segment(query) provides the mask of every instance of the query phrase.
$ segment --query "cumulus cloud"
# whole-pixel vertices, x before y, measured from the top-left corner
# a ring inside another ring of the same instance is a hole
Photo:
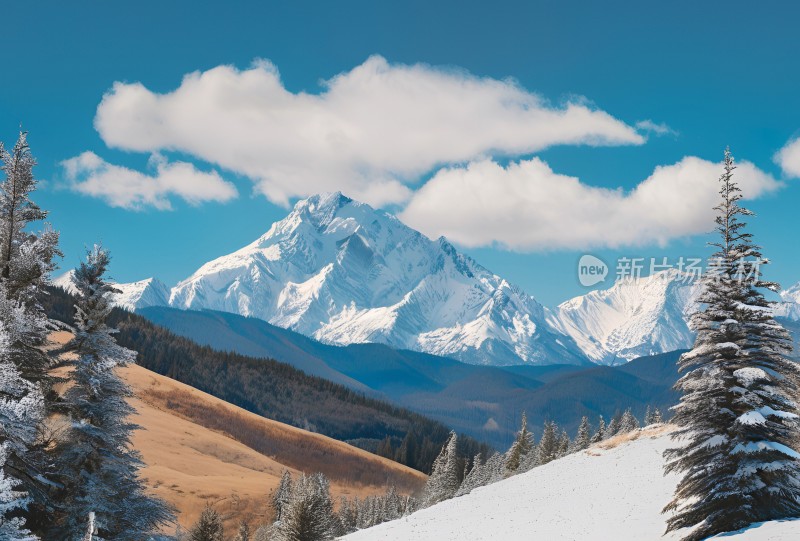
[[[408,186],[439,166],[496,156],[523,156],[554,145],[638,145],[645,139],[635,128],[579,100],[555,106],[511,81],[477,77],[465,72],[422,65],[396,65],[376,55],[354,69],[322,82],[321,93],[293,92],[285,88],[275,67],[264,60],[243,71],[227,65],[186,75],[178,88],[163,94],[153,92],[140,83],[115,83],[97,109],[95,125],[104,141],[111,147],[140,152],[178,151],[253,179],[257,190],[278,204],[288,204],[290,198],[339,189],[375,205],[403,202],[412,195]]]
[[[537,158],[512,163],[504,167],[491,160],[476,161],[463,166],[442,169],[417,191],[400,216],[404,222],[434,238],[443,235],[460,244],[471,247],[497,245],[516,250],[613,248],[657,243],[662,245],[675,238],[706,232],[713,228],[712,208],[718,199],[716,180],[721,173],[721,164],[687,156],[676,164],[656,167],[652,174],[630,191],[588,186],[578,178],[557,174],[543,161]],[[749,162],[739,162],[735,176],[746,198],[754,198],[781,186],[778,181]]]
[[[785,146],[776,153],[774,158],[776,163],[780,166],[784,174],[789,177],[800,178],[800,136],[787,142]]]
[[[154,154],[150,160],[150,168],[154,170],[154,174],[150,175],[131,169],[106,162],[95,153],[88,151],[61,163],[72,189],[83,194],[103,199],[112,206],[138,210],[151,207],[161,210],[171,210],[170,196],[177,196],[193,205],[211,201],[225,202],[236,197],[237,191],[234,185],[222,179],[216,171],[204,172],[197,170],[193,164],[182,162],[168,162],[162,155]]]

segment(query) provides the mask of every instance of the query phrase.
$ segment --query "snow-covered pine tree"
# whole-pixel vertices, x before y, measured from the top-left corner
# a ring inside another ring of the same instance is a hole
[[[604,439],[608,439],[612,437],[618,433],[620,429],[621,417],[618,413],[611,420],[608,424],[604,433]]]
[[[571,441],[568,434],[566,430],[562,430],[562,432],[559,438],[558,443],[557,457],[559,458],[568,455],[571,447]]]
[[[271,525],[260,525],[256,530],[253,536],[253,541],[272,541],[273,535],[273,529]]]
[[[664,423],[663,417],[661,412],[659,408],[654,408],[652,414],[651,420],[651,424],[660,424]]]
[[[31,326],[36,326],[37,320],[31,318],[19,304],[8,299],[2,292],[4,285],[0,282],[0,539],[33,539],[25,526],[25,519],[17,514],[25,511],[30,501],[26,487],[39,487],[30,477],[39,469],[33,461],[31,449],[37,442],[38,429],[45,415],[45,401],[38,385],[23,378],[10,355],[11,345],[19,340],[18,335],[28,332]],[[29,482],[23,484],[23,478]]]
[[[206,505],[197,522],[191,530],[189,537],[190,541],[224,541],[224,529],[221,517],[217,511],[213,509],[210,505]]]
[[[277,522],[281,520],[284,507],[290,499],[292,491],[292,478],[291,474],[288,470],[284,470],[278,487],[272,495],[271,504],[273,511],[274,522]]]
[[[536,450],[537,456],[537,461],[536,465],[543,465],[557,458],[559,447],[559,437],[556,424],[552,421],[546,421],[544,425],[542,436]]]
[[[510,476],[517,473],[524,459],[533,449],[533,436],[527,427],[527,420],[525,412],[522,412],[521,427],[514,441],[506,454],[506,476]]]
[[[237,534],[234,541],[250,541],[251,537],[250,529],[249,525],[246,521],[242,520],[240,523]]]
[[[601,415],[598,422],[598,428],[594,435],[592,436],[591,441],[592,444],[597,443],[601,441],[605,438],[606,428],[605,422],[603,416]]]
[[[792,346],[788,333],[776,322],[760,289],[777,290],[777,285],[762,280],[760,265],[767,263],[745,228],[745,218],[753,213],[739,205],[742,193],[733,179],[734,160],[726,149],[723,173],[720,178],[720,202],[715,208],[717,241],[713,243],[712,271],[705,273],[700,301],[704,307],[690,320],[697,335],[693,349],[680,357],[679,366],[684,374],[675,386],[682,396],[671,422],[680,427],[672,435],[686,444],[665,452],[667,472],[684,472],[673,500],[663,511],[675,513],[667,519],[668,531],[686,527],[695,527],[685,540],[700,540],[721,532],[737,530],[756,522],[800,516],[800,456],[798,452],[797,397],[800,372],[798,365],[786,358]]]
[[[588,448],[591,442],[590,427],[588,417],[583,416],[577,432],[575,440],[572,447],[572,452],[580,451]]]
[[[460,471],[457,453],[457,436],[455,432],[451,432],[449,438],[434,462],[431,473],[428,479],[424,490],[423,501],[423,506],[429,506],[453,497],[457,491],[460,485],[459,475]]]
[[[652,417],[653,413],[652,409],[650,405],[647,405],[644,418],[644,426],[648,426],[652,424]]]
[[[639,422],[636,417],[632,413],[631,408],[627,408],[623,414],[620,421],[618,433],[627,433],[636,430],[640,427]]]
[[[0,168],[5,175],[0,185],[0,318],[8,334],[8,346],[2,362],[11,362],[16,370],[4,369],[5,382],[0,384],[0,400],[9,400],[5,405],[22,400],[29,405],[36,402],[37,415],[18,413],[18,422],[32,423],[24,432],[36,431],[52,407],[53,399],[52,387],[55,380],[49,373],[51,362],[43,347],[50,331],[49,321],[40,304],[39,299],[51,271],[55,268],[54,259],[58,254],[58,234],[46,225],[40,233],[30,231],[34,223],[44,220],[46,214],[29,198],[38,183],[33,176],[34,160],[30,152],[25,133],[21,133],[18,141],[10,153],[0,144]],[[48,477],[49,460],[45,453],[48,442],[43,438],[18,438],[20,426],[16,426],[17,435],[0,431],[0,444],[8,438],[11,442],[7,448],[5,471],[8,479],[14,478],[21,482],[18,490],[26,492],[32,498],[27,514],[41,522],[47,520],[49,482]],[[8,394],[8,384],[17,389]],[[33,521],[28,520],[28,526],[34,528]],[[32,385],[20,384],[21,379]]]
[[[351,502],[347,497],[342,497],[340,503],[338,512],[336,513],[336,517],[339,523],[339,536],[356,531],[358,524],[358,498]]]
[[[145,485],[137,474],[143,463],[131,444],[131,434],[136,427],[127,420],[134,410],[125,400],[132,394],[129,388],[120,378],[114,369],[135,362],[135,352],[119,346],[112,335],[117,331],[107,326],[106,320],[111,310],[110,295],[117,291],[103,278],[110,260],[108,251],[97,245],[88,251],[86,260],[75,270],[74,281],[78,293],[72,347],[76,355],[72,377],[73,384],[63,396],[70,423],[65,437],[56,450],[59,469],[57,477],[63,487],[57,498],[57,516],[52,529],[53,539],[78,539],[85,528],[85,519],[91,511],[96,515],[97,539],[121,541],[138,541],[157,531],[159,527],[173,520],[172,514],[164,502],[147,494]]]
[[[58,234],[46,224],[41,232],[35,233],[30,231],[32,224],[43,221],[48,214],[30,199],[37,186],[32,170],[36,164],[27,141],[27,134],[22,132],[12,151],[8,152],[0,143],[0,159],[5,177],[0,184],[0,279],[5,297],[19,304],[29,317],[37,320],[27,333],[21,334],[11,346],[11,356],[24,378],[42,386],[43,395],[48,396],[53,379],[48,373],[50,359],[40,346],[45,344],[48,332],[47,319],[38,300],[55,266],[54,258],[61,255],[58,249]]]
[[[28,503],[27,494],[18,490],[21,481],[5,475],[4,468],[6,461],[8,442],[3,442],[0,446],[0,539],[7,541],[33,541],[39,538],[32,535],[26,527],[24,518],[15,515],[20,511],[25,509]]]
[[[485,486],[485,471],[484,466],[482,463],[482,456],[479,452],[473,459],[471,468],[464,477],[461,484],[453,497],[456,497],[470,493],[474,489],[480,486]]]
[[[302,475],[294,484],[289,501],[283,510],[281,521],[274,525],[274,541],[323,541],[333,538],[335,527],[333,513],[333,509],[328,480],[320,472],[309,476]]]

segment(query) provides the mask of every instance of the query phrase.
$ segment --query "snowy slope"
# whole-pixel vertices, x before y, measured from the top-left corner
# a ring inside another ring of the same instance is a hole
[[[114,287],[121,292],[113,296],[113,305],[131,311],[152,306],[164,306],[168,303],[170,291],[168,287],[156,278],[149,278],[141,281],[129,283],[114,283]],[[71,270],[54,279],[52,284],[73,294],[78,293],[73,283],[73,271]]]
[[[685,532],[674,532],[664,536],[665,522],[660,510],[669,502],[679,477],[673,474],[664,477],[662,453],[671,443],[667,435],[654,435],[652,429],[635,441],[608,450],[596,448],[563,458],[533,470],[415,513],[407,517],[358,532],[344,538],[350,541],[372,540],[391,541],[513,541],[518,540],[579,541],[623,541],[678,540]],[[766,523],[723,538],[744,541],[786,541],[800,539],[800,521]]]
[[[617,364],[637,357],[681,349],[689,348],[693,341],[693,334],[688,327],[687,318],[695,308],[699,289],[687,276],[676,270],[667,270],[645,277],[617,281],[610,289],[594,291],[567,301],[552,310],[547,321],[556,329],[572,337],[585,354],[594,362],[602,364]]]
[[[555,332],[546,323],[545,309],[532,297],[460,253],[443,238],[433,241],[384,212],[336,193],[313,196],[298,202],[290,214],[250,245],[206,264],[171,290],[170,306],[185,309],[212,309],[256,317],[331,344],[378,342],[397,347],[453,357],[470,363],[499,365],[567,363],[576,364],[587,362],[570,338]]]

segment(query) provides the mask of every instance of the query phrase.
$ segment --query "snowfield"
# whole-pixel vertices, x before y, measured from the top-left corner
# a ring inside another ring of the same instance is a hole
[[[635,433],[638,439],[623,442],[612,448],[593,447],[586,451],[560,459],[526,473],[474,491],[469,495],[449,500],[406,517],[346,536],[347,541],[482,540],[500,541],[523,540],[564,541],[568,540],[617,541],[679,540],[685,532],[674,532],[664,536],[665,520],[660,511],[670,500],[679,475],[663,475],[663,451],[672,444],[664,429],[650,429]],[[738,541],[786,541],[800,539],[800,520],[764,523],[739,532],[717,536]]]

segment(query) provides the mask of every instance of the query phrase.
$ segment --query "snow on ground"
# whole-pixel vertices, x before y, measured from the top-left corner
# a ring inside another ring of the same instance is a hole
[[[665,516],[659,512],[670,500],[679,477],[673,474],[664,477],[662,453],[671,443],[669,437],[657,430],[645,429],[635,441],[622,443],[614,448],[594,448],[561,459],[514,477],[394,521],[352,534],[343,539],[350,541],[479,540],[505,541],[538,539],[552,541],[580,540],[617,541],[679,540],[683,534],[674,532],[664,536]],[[786,541],[800,539],[800,520],[765,523],[742,532],[719,537],[738,541]]]

